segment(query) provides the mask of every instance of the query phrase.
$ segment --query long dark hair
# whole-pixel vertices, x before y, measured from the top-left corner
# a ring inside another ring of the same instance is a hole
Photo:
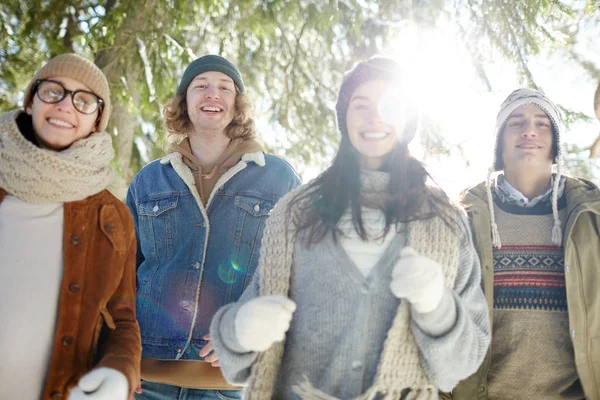
[[[352,145],[348,135],[342,135],[341,143],[332,165],[289,202],[288,212],[294,212],[294,224],[299,231],[308,229],[308,242],[312,244],[320,242],[328,233],[332,233],[335,241],[341,233],[337,223],[349,207],[351,211],[353,225],[362,240],[369,240],[361,214],[360,193],[360,168],[359,154]],[[379,170],[390,173],[390,179],[387,191],[388,195],[386,200],[381,206],[385,216],[385,226],[384,235],[388,233],[390,228],[396,224],[418,220],[424,220],[439,216],[456,232],[455,219],[451,217],[456,214],[453,206],[441,189],[429,186],[425,183],[430,176],[423,164],[409,154],[407,142],[399,142],[388,156],[386,161]]]

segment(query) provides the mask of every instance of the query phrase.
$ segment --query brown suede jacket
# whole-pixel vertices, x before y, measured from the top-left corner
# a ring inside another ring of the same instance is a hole
[[[128,208],[105,189],[83,200],[64,204],[64,223],[63,244],[64,266],[52,353],[42,400],[67,399],[70,390],[84,374],[96,367],[109,367],[121,372],[128,378],[130,393],[138,386],[141,355],[140,333],[135,313],[136,277],[135,265],[136,247],[134,227]],[[0,206],[7,192],[0,187]]]

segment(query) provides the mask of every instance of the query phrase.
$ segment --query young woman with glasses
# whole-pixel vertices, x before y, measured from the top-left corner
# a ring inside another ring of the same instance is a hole
[[[110,114],[110,94],[106,77],[94,64],[77,55],[67,54],[50,59],[35,75],[25,91],[24,108],[8,112],[0,116],[0,324],[0,352],[4,369],[0,368],[0,399],[47,400],[54,399],[127,400],[138,385],[141,351],[139,329],[135,314],[135,234],[131,216],[126,206],[106,190],[113,177],[109,164],[113,157],[112,138],[105,131]]]

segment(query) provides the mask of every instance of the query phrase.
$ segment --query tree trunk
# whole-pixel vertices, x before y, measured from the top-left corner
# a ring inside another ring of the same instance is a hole
[[[137,116],[129,111],[114,94],[111,96],[112,104],[111,116],[108,127],[108,131],[113,138],[117,176],[110,189],[119,198],[124,199],[129,183],[133,177],[133,172],[130,168],[134,136],[139,123]],[[103,71],[107,77],[109,84],[112,88],[122,84],[121,80],[122,72],[125,68],[121,65],[121,58],[119,52],[113,48],[100,51],[96,58],[96,63]],[[140,74],[132,71],[136,66],[134,65],[129,65],[127,74],[128,90],[131,95],[132,104],[139,104],[139,95],[131,83],[136,81]]]
[[[600,121],[600,81],[599,84],[595,94],[594,101],[594,108],[596,116]],[[596,158],[600,153],[600,134],[598,137],[591,146],[590,149],[590,158]]]
[[[594,101],[594,108],[596,116],[600,121],[600,81],[599,84],[595,94]]]
[[[118,171],[118,176],[110,189],[120,198],[124,200],[128,186],[134,174],[130,167],[131,158],[133,146],[133,141],[138,124],[138,120],[136,116],[126,110],[118,100],[114,104],[113,110],[111,116],[110,128],[109,130],[113,137],[116,156],[116,168]]]

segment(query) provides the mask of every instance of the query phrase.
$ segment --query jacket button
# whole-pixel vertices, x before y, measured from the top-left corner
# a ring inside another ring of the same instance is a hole
[[[114,228],[115,227],[111,224],[105,224],[105,226],[104,227],[107,232],[113,232]]]
[[[198,261],[189,265],[192,265],[190,266],[196,269],[200,269],[201,265]]]
[[[64,336],[62,339],[62,345],[66,347],[72,344],[74,340],[75,339],[71,336]]]
[[[481,387],[480,385],[479,392],[484,393],[486,391],[486,387],[482,385]]]
[[[75,245],[79,245],[81,243],[81,239],[79,235],[73,234],[70,238],[72,244]]]
[[[254,207],[255,212],[259,212],[260,210],[260,204],[256,204]]]
[[[63,394],[60,392],[56,392],[56,391],[51,393],[51,398],[54,399],[61,399],[63,398]]]
[[[76,293],[80,291],[80,285],[79,285],[75,283],[70,283],[68,289],[69,287],[69,291],[73,293]]]

